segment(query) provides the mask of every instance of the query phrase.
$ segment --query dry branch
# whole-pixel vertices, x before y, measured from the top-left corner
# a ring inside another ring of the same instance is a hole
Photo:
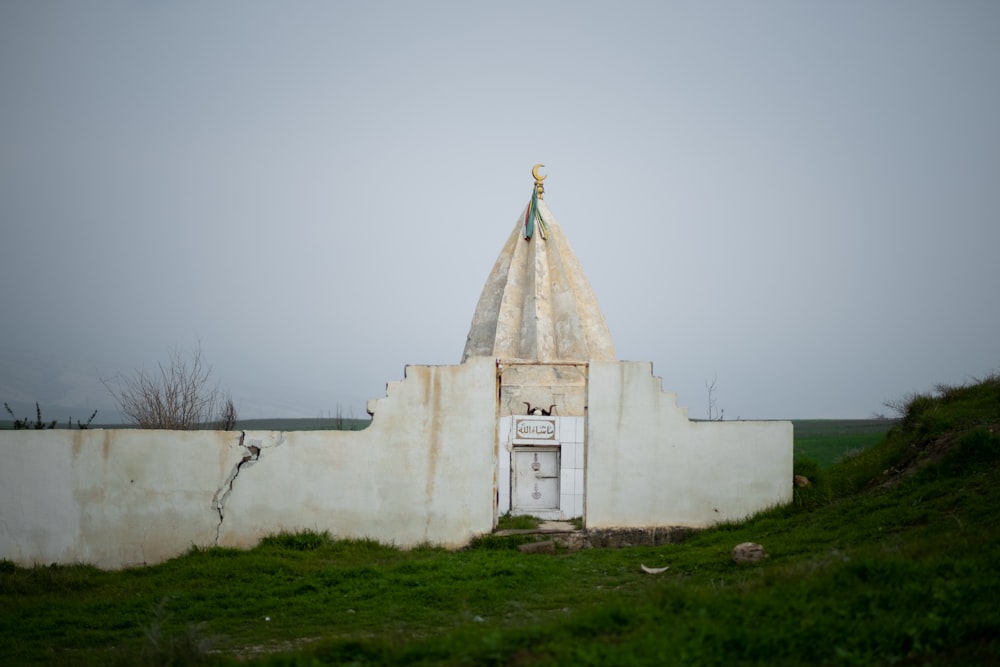
[[[158,364],[156,371],[151,372],[141,368],[127,376],[119,375],[114,382],[101,380],[113,396],[124,418],[140,428],[157,429],[190,430],[210,422],[215,409],[219,393],[218,387],[210,384],[211,367],[204,364],[200,344],[193,349],[189,359],[176,349],[171,350],[168,361]],[[230,398],[224,411],[224,420],[235,425],[235,411]]]

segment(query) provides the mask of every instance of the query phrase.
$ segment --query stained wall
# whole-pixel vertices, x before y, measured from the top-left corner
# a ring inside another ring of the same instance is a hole
[[[456,547],[492,529],[494,500],[496,400],[495,365],[491,359],[474,359],[460,366],[408,366],[405,380],[390,384],[386,397],[374,402],[375,414],[371,427],[360,432],[244,432],[125,430],[0,431],[0,557],[22,564],[87,562],[107,568],[156,563],[185,552],[190,546],[252,546],[267,534],[282,530],[313,529],[342,537],[371,538],[405,547],[427,542]]]
[[[85,562],[108,568],[157,563],[182,553],[193,545],[249,547],[271,532],[305,529],[327,531],[340,538],[370,538],[408,548],[426,542],[457,548],[493,528],[498,511],[511,503],[510,457],[517,443],[509,427],[500,443],[498,433],[515,418],[501,411],[496,360],[475,356],[459,366],[410,366],[403,381],[390,383],[386,397],[372,402],[373,425],[361,432],[247,432],[109,430],[0,431],[0,557],[23,565]],[[585,386],[573,380],[568,395],[585,397],[583,415],[559,417],[561,468],[558,479],[561,514],[583,515],[587,528],[707,526],[792,500],[792,426],[790,422],[691,422],[672,393],[664,392],[649,363],[590,362]],[[530,381],[518,386],[549,402],[549,381]]]
[[[585,515],[588,528],[659,526],[703,527],[722,521],[741,519],[763,509],[791,502],[793,489],[793,427],[790,421],[689,421],[686,409],[677,407],[676,393],[662,391],[661,379],[654,376],[649,362],[593,362],[589,367]]]

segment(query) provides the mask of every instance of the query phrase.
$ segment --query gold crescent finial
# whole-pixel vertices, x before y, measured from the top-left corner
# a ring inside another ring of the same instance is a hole
[[[539,163],[532,166],[532,174],[535,180],[535,188],[539,199],[543,199],[544,187],[543,182],[547,177],[547,175],[541,175],[537,172],[540,167],[544,167],[544,164]]]
[[[540,167],[544,167],[544,164],[539,163],[532,166],[532,175],[536,181],[539,183],[547,178],[547,175],[543,176],[539,175],[538,170]]]

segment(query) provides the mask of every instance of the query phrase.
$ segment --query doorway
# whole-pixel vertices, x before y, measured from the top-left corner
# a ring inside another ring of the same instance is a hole
[[[533,514],[541,512],[558,512],[560,505],[560,447],[515,447],[513,453],[512,514]]]

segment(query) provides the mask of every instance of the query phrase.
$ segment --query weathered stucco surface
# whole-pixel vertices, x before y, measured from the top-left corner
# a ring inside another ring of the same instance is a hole
[[[212,510],[212,499],[226,471],[239,461],[239,433],[209,432],[89,430],[51,430],[43,431],[0,431],[0,556],[23,564],[87,562],[107,567],[164,560],[194,544],[207,545],[214,543],[218,514]]]
[[[87,562],[108,568],[160,562],[194,545],[252,547],[262,536],[282,530],[314,529],[342,537],[368,537],[405,547],[427,542],[456,547],[492,529],[498,504],[509,507],[513,447],[498,447],[498,425],[513,418],[499,413],[496,360],[479,356],[459,366],[410,366],[403,381],[389,384],[387,396],[373,403],[374,424],[363,432],[246,432],[107,430],[0,431],[0,556],[22,564]],[[586,416],[560,418],[585,435],[561,434],[560,513],[576,516],[582,511],[588,529],[664,526],[700,527],[746,515],[792,499],[792,426],[790,422],[690,422],[672,393],[664,392],[649,363],[592,362],[584,386],[581,366],[568,367],[571,391],[586,390]],[[517,375],[529,388],[550,387],[551,367]]]
[[[256,481],[257,467],[245,472],[251,493],[242,492],[228,502],[220,543],[245,547],[256,542],[259,536],[280,528],[318,528],[342,537],[369,537],[404,547],[428,542],[457,548],[493,526],[493,507],[496,388],[494,361],[479,358],[461,366],[408,366],[404,382],[390,384],[387,397],[376,402],[372,427],[360,432],[284,432],[285,443],[269,452],[268,468],[260,470],[261,480]],[[274,494],[282,494],[281,503],[275,502]]]
[[[586,275],[557,222],[543,201],[538,201],[538,210],[548,229],[545,239],[537,231],[530,240],[524,239],[521,215],[487,279],[474,315],[462,360],[478,356],[484,356],[506,360],[523,360],[541,362],[603,360],[612,361],[616,358],[609,330]]]
[[[161,562],[195,545],[251,546],[267,533],[300,529],[327,530],[338,537],[369,537],[405,547],[427,542],[456,547],[492,527],[494,502],[495,364],[491,359],[476,359],[460,366],[408,366],[406,380],[390,385],[387,397],[376,402],[377,413],[370,428],[359,432],[246,432],[119,430],[0,431],[0,556],[22,564],[87,562],[106,568]]]
[[[707,526],[720,521],[741,519],[755,512],[792,500],[793,463],[793,425],[787,421],[689,422],[686,409],[678,408],[675,394],[664,391],[649,362],[593,363],[589,372],[585,515],[588,528],[655,526]]]
[[[551,408],[554,415],[563,416],[584,416],[586,408],[587,363],[534,364],[501,363],[499,368],[500,384],[500,399],[499,414],[503,416],[526,414],[527,404],[547,411]]]

